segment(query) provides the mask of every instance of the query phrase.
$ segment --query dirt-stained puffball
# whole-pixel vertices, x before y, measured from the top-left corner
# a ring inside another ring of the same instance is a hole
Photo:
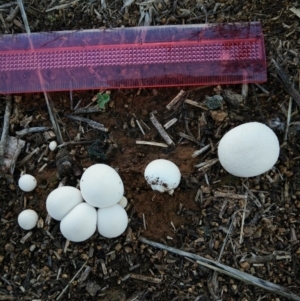
[[[47,198],[46,203],[46,208],[49,215],[53,218],[60,221],[61,220],[76,206],[82,202],[83,202],[83,199],[80,190],[76,189],[75,187],[69,186],[64,186],[57,188],[50,193]]]
[[[27,174],[23,174],[19,179],[18,184],[21,190],[28,192],[32,191],[36,188],[37,184],[36,178],[31,175]]]
[[[123,196],[124,192],[124,186],[122,181],[118,173],[111,167],[105,164],[94,164],[85,170],[81,177],[80,184],[80,189],[84,200],[91,205],[98,208],[103,208],[111,206],[116,204],[120,201]]]
[[[49,148],[52,152],[53,151],[57,148],[57,142],[56,141],[52,141],[51,143],[50,141]]]
[[[173,194],[174,190],[180,184],[181,174],[179,168],[172,162],[168,160],[162,159],[157,159],[148,164],[144,172],[144,176],[146,180],[153,190],[156,190],[160,192],[168,192],[169,194]]]
[[[35,227],[37,223],[38,219],[38,215],[34,210],[30,209],[26,209],[21,212],[18,217],[18,223],[21,228],[25,230],[29,230]]]
[[[102,208],[98,209],[98,216],[97,220],[98,230],[100,234],[101,235],[107,238],[112,238],[116,237],[120,235],[126,230],[128,223],[128,217],[126,212],[124,208],[118,204],[116,204],[116,205],[104,208]]]
[[[219,144],[218,151],[218,156],[221,164],[225,170],[235,176],[242,177],[251,177],[259,175],[266,172],[271,169],[278,159],[280,148],[278,139],[274,132],[267,126],[261,123],[255,122],[249,122],[241,125],[234,128],[224,135]]]
[[[92,236],[96,230],[97,218],[97,213],[96,209],[87,203],[83,202],[78,205],[71,210],[62,220],[60,224],[60,229],[63,236],[69,240],[75,242],[80,242],[86,240]]]

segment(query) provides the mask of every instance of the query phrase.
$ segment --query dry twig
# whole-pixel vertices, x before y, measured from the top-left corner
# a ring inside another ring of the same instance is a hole
[[[172,253],[195,260],[199,264],[208,268],[216,271],[220,273],[225,274],[231,277],[252,285],[256,286],[287,298],[291,300],[300,301],[300,297],[296,295],[286,288],[282,286],[273,283],[254,276],[250,274],[246,273],[212,260],[184,251],[155,242],[142,237],[140,237],[139,240],[144,243],[160,249],[166,250]]]

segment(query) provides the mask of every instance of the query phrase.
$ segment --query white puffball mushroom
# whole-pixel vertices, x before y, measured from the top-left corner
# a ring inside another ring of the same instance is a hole
[[[117,203],[124,208],[127,206],[128,202],[127,198],[124,196],[123,195],[122,199]]]
[[[161,192],[168,192],[169,194],[173,194],[174,190],[180,184],[181,174],[179,168],[172,162],[168,160],[162,159],[157,159],[148,164],[144,172],[144,176],[146,180],[153,190]]]
[[[49,215],[56,220],[60,221],[61,220],[76,206],[82,202],[83,202],[83,199],[80,190],[76,189],[75,187],[69,186],[63,186],[53,190],[48,196],[46,202],[46,208]]]
[[[55,141],[51,141],[49,145],[49,149],[52,151],[54,151],[57,147],[57,142]]]
[[[81,177],[80,184],[80,189],[84,200],[91,205],[98,208],[103,208],[111,206],[117,204],[121,199],[124,193],[124,186],[122,181],[118,173],[111,167],[105,164],[94,164],[85,170]]]
[[[114,238],[120,235],[126,230],[128,223],[128,218],[127,213],[121,205],[117,204],[112,206],[98,209],[97,218],[98,232],[103,236],[107,238]]]
[[[18,217],[18,223],[21,228],[25,230],[29,230],[35,227],[38,221],[38,215],[34,210],[30,209],[26,209],[21,212]]]
[[[36,178],[34,176],[27,174],[25,174],[21,176],[18,181],[18,184],[21,190],[25,191],[23,192],[28,192],[32,191],[36,188],[37,184]]]
[[[75,242],[80,242],[86,240],[92,236],[96,230],[97,220],[97,213],[96,209],[87,203],[83,202],[76,206],[61,220],[60,227],[61,232],[64,237],[69,240]]]
[[[223,168],[232,175],[240,177],[251,177],[259,175],[266,172],[271,169],[276,162],[279,156],[280,148],[278,139],[275,133],[267,126],[258,122],[249,122],[235,127],[224,135],[219,144],[218,151],[218,157]]]

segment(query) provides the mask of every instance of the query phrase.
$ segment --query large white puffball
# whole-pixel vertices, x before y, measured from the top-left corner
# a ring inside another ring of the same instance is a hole
[[[80,189],[83,197],[86,202],[95,207],[102,208],[108,207],[116,204],[120,201],[123,196],[124,192],[124,186],[122,181],[118,173],[111,167],[105,164],[95,164],[86,169],[81,178],[80,183]]]
[[[97,220],[98,230],[100,234],[101,235],[107,238],[112,238],[116,237],[120,235],[126,230],[128,223],[128,218],[127,214],[125,210],[121,205],[117,204],[112,206],[98,209],[98,216]]]
[[[25,230],[29,230],[35,227],[37,223],[38,219],[38,215],[34,210],[30,209],[26,209],[21,212],[18,217],[18,223],[21,228]]]
[[[47,198],[46,203],[46,208],[49,215],[53,218],[60,221],[61,220],[76,206],[82,202],[83,202],[83,199],[80,190],[76,189],[75,187],[67,186],[64,186],[57,188],[50,193]]]
[[[181,174],[179,168],[172,162],[168,160],[162,159],[157,159],[148,164],[144,172],[144,176],[146,180],[153,190],[161,192],[168,192],[169,194],[173,194],[174,190],[180,184]]]
[[[97,213],[96,209],[87,203],[83,202],[78,205],[71,210],[62,220],[60,224],[60,229],[63,236],[67,239],[74,242],[80,242],[86,240],[91,237],[94,233],[96,229],[97,219]]]
[[[21,190],[26,191],[24,192],[29,192],[35,189],[37,185],[37,183],[36,178],[31,175],[27,174],[23,174],[19,179],[18,184]]]
[[[274,132],[267,126],[261,123],[255,122],[249,122],[236,127],[231,130],[224,135],[219,144],[218,151],[218,156],[221,164],[225,170],[235,176],[244,177],[251,177],[259,175],[271,169],[278,159],[280,148],[278,139]]]

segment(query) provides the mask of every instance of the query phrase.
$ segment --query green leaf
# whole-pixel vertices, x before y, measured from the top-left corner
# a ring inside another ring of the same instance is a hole
[[[108,101],[109,103],[110,97],[110,95],[106,93],[103,94],[99,93],[98,92],[97,99],[97,103],[100,109],[105,109],[105,105]]]

